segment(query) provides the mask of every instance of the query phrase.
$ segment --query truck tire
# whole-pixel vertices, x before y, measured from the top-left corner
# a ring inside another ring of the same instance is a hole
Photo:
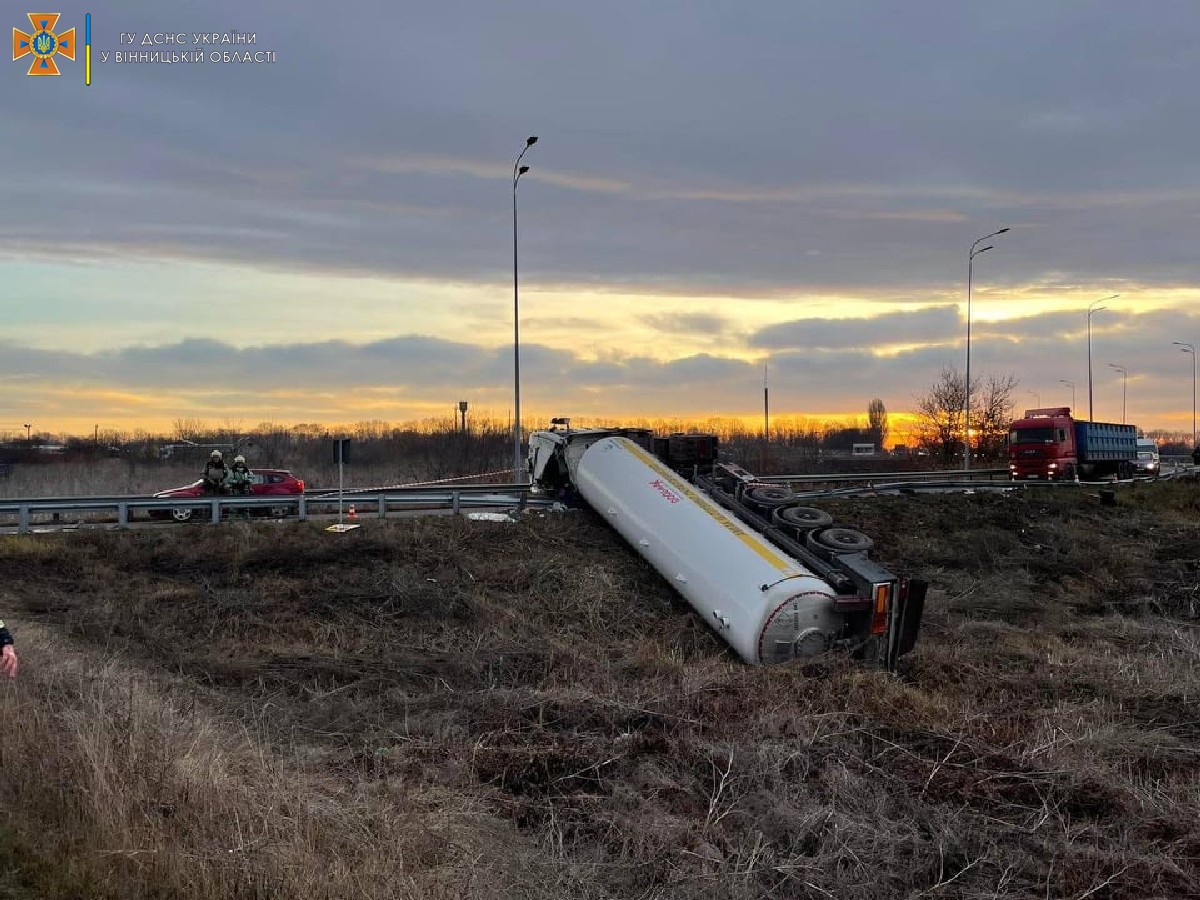
[[[743,493],[743,501],[769,515],[773,509],[796,501],[794,493],[789,487],[765,486],[752,486]]]
[[[1075,466],[1073,464],[1069,464],[1064,469],[1062,473],[1061,479],[1065,481],[1073,482],[1077,481],[1077,474]]]
[[[772,513],[772,523],[789,534],[802,540],[813,530],[827,527],[833,524],[833,517],[829,513],[815,508],[799,506],[777,507]]]
[[[811,538],[817,543],[823,547],[839,552],[861,552],[869,550],[874,546],[871,538],[857,530],[841,527],[831,527],[815,533]]]

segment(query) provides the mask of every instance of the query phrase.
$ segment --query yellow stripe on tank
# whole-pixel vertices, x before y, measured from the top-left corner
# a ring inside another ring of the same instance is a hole
[[[714,501],[701,493],[637,444],[626,438],[611,438],[615,441],[621,441],[624,447],[646,465],[670,483],[672,487],[691,500],[769,564],[781,571],[796,567],[796,562],[783,556],[771,545],[754,533],[744,530],[740,523]]]

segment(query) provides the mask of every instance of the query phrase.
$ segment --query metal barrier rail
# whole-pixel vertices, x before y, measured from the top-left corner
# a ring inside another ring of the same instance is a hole
[[[343,496],[386,493],[390,495],[418,494],[458,492],[463,494],[472,493],[503,493],[522,494],[531,491],[531,484],[488,484],[448,486],[442,488],[397,486],[383,486],[368,488],[344,489]],[[0,499],[0,504],[58,502],[72,500],[112,503],[157,499],[143,495],[127,495],[95,495],[71,498],[61,497],[20,497]],[[313,498],[336,497],[339,489],[334,488],[306,488],[304,496]],[[287,494],[265,495],[259,494],[254,498],[275,497],[293,502],[300,494]],[[231,499],[233,495],[220,495]],[[206,496],[200,499],[207,501],[210,497]],[[181,504],[185,498],[179,498]]]
[[[101,498],[0,501],[0,516],[16,516],[18,534],[30,533],[33,514],[116,512],[118,528],[129,526],[131,512],[141,511],[186,509],[209,510],[209,522],[221,523],[223,512],[233,509],[244,510],[289,507],[300,520],[307,519],[314,508],[336,511],[345,498],[337,495],[310,496],[306,494],[247,497],[220,496],[190,499],[118,498]],[[543,508],[551,506],[554,501],[545,497],[516,496],[510,493],[463,491],[457,488],[449,491],[408,491],[401,493],[356,494],[353,501],[358,517],[371,516],[384,519],[388,513],[410,510],[448,509],[457,514],[466,509],[488,509],[518,507]]]
[[[999,476],[1009,477],[1009,468],[995,468],[991,469],[947,470],[908,472],[829,473],[825,474],[806,474],[763,476],[756,477],[754,481],[762,483],[822,483],[836,481],[904,480],[906,481],[945,480],[971,481],[977,478],[985,478],[991,480]]]

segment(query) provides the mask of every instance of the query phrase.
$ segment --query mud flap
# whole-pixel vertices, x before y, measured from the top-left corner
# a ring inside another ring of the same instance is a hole
[[[892,608],[886,664],[887,671],[894,671],[900,657],[910,652],[916,645],[923,616],[927,584],[923,579],[902,579],[897,596]]]

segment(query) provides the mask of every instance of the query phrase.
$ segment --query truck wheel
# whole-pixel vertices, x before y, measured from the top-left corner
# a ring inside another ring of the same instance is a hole
[[[1069,465],[1064,468],[1062,475],[1062,480],[1073,482],[1077,480],[1076,470],[1074,465]]]
[[[194,510],[190,508],[171,509],[171,515],[174,520],[178,522],[187,522],[191,520]]]
[[[762,486],[756,486],[746,490],[743,495],[744,501],[766,511],[776,508],[795,501],[794,493],[788,487]]]
[[[870,550],[874,545],[871,538],[861,532],[852,529],[840,527],[831,527],[815,533],[812,538],[823,547],[840,552],[858,552]]]
[[[775,508],[772,517],[775,523],[793,528],[799,532],[805,532],[833,525],[833,517],[829,513],[816,508],[797,506]]]

